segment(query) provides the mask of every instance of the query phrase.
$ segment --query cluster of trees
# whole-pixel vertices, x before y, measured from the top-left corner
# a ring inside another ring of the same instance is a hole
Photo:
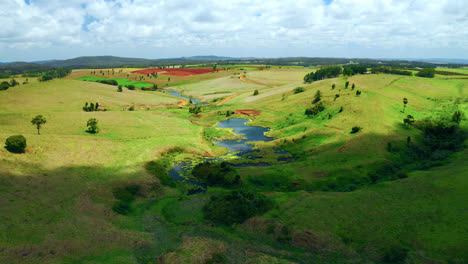
[[[425,68],[427,69],[423,69],[419,71],[416,75],[416,76],[421,77],[429,78],[433,78],[435,74],[435,69],[431,68]]]
[[[305,88],[303,87],[297,87],[293,90],[294,94],[296,94],[301,93],[305,91]]]
[[[194,114],[194,115],[198,114],[202,112],[202,107],[198,105],[194,105],[196,106],[191,106],[189,109],[189,113]]]
[[[209,202],[203,207],[205,218],[219,224],[230,225],[243,222],[247,219],[256,215],[260,215],[268,211],[274,207],[274,202],[263,194],[242,190],[236,190],[226,194],[221,194],[212,196]]]
[[[305,111],[305,115],[307,115],[309,117],[315,116],[319,114],[321,112],[325,110],[325,106],[324,106],[321,101],[320,103],[315,105],[312,107],[306,109]]]
[[[10,88],[11,87],[13,87],[19,85],[19,81],[18,83],[14,78],[9,81],[11,82],[4,81],[0,83],[0,91],[2,90],[6,90]]]
[[[412,76],[412,72],[398,69],[393,68],[389,67],[373,67],[375,68],[371,68],[371,73],[375,74],[376,73],[381,73],[392,74],[401,75]]]
[[[83,109],[83,111],[87,112],[98,111],[99,104],[96,101],[96,104],[92,103],[88,104],[88,102],[86,102],[82,109]]]
[[[367,72],[367,67],[364,65],[347,65],[343,66],[343,75],[348,76],[354,75],[357,74],[363,74]]]
[[[309,73],[304,76],[304,82],[306,83],[310,83],[314,81],[320,80],[328,78],[332,78],[336,77],[340,75],[343,69],[339,66],[331,66],[333,67],[329,67],[318,70],[314,73],[314,72]]]
[[[192,175],[197,178],[200,182],[205,184],[209,186],[233,187],[241,185],[240,178],[237,172],[230,166],[226,162],[218,163],[213,163],[205,162],[199,164],[192,169]]]
[[[96,80],[96,82],[102,83],[104,84],[113,85],[117,86],[118,84],[119,83],[115,80],[111,79],[106,79],[104,80]]]

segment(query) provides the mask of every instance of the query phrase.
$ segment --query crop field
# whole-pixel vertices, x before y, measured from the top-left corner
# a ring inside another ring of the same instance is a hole
[[[468,131],[468,80],[447,74],[444,78],[428,78],[387,74],[342,75],[304,84],[304,75],[319,68],[219,64],[219,73],[210,68],[124,69],[115,68],[75,70],[66,78],[40,82],[35,78],[15,77],[21,84],[0,92],[0,140],[2,144],[12,135],[22,135],[28,140],[24,153],[16,154],[0,148],[0,263],[367,263],[466,263],[468,256],[466,191],[468,187],[466,138],[460,132],[456,150],[434,150],[430,159],[418,160],[412,149],[425,149],[430,133],[420,128],[430,120],[454,123],[454,112],[462,113],[457,130]],[[243,144],[242,138],[258,136],[236,127],[218,127],[218,123],[229,118],[249,119],[247,125],[266,127],[268,140],[248,143],[254,149],[241,158],[213,140],[231,140],[234,147]],[[126,90],[117,92],[117,87],[95,81],[114,79],[120,84],[143,88],[158,84],[158,91]],[[251,204],[224,211],[215,211],[236,204],[233,199],[249,192],[243,199],[255,199]],[[208,104],[195,106],[163,91],[172,90]],[[178,165],[194,168],[191,174],[180,173],[185,181],[171,179]],[[252,215],[229,223],[224,222],[248,213],[245,208],[257,203],[264,205]],[[48,121],[40,127],[40,136],[31,121],[38,114]],[[87,122],[94,117],[98,122],[98,133],[88,131]],[[195,168],[207,161],[220,167],[201,167],[202,174],[197,176]],[[409,114],[415,119],[410,126],[403,121]],[[464,74],[465,69],[442,69]],[[100,105],[90,111],[87,107],[90,103]],[[153,78],[152,71],[166,76]],[[360,129],[355,133],[351,133],[354,126]]]

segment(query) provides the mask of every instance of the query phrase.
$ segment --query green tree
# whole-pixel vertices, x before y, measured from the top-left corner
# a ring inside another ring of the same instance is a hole
[[[358,126],[354,126],[353,128],[352,126],[352,129],[350,133],[353,134],[358,133],[361,129],[362,131],[362,128]]]
[[[97,119],[93,118],[90,118],[87,122],[87,132],[90,133],[98,133],[99,129],[98,127],[98,123]]]
[[[317,90],[314,96],[314,100],[313,102],[314,104],[320,101],[321,99],[321,94],[320,90]]]
[[[331,89],[334,90],[336,86],[337,85],[333,84],[332,85]]]
[[[407,115],[407,117],[403,119],[403,122],[405,126],[409,126],[413,124],[414,122],[414,117],[411,115]]]
[[[34,125],[36,125],[38,133],[39,136],[40,134],[40,129],[42,125],[47,123],[47,121],[42,115],[38,115],[32,119],[31,122]]]
[[[117,89],[117,92],[122,92],[123,91],[122,86],[123,85],[119,85]]]
[[[259,91],[256,89],[253,94],[253,96],[255,96],[259,94]]]
[[[191,113],[195,115],[201,113],[202,111],[202,110],[201,106],[196,106],[198,105],[194,106],[193,106],[189,108],[189,113]]]
[[[349,85],[349,81],[346,81],[345,85],[345,89],[347,89]]]
[[[18,83],[14,78],[12,80],[11,78],[10,85],[12,87],[13,87],[17,85],[19,85],[19,81]]]
[[[97,103],[96,101],[94,111],[98,111],[99,103],[98,105],[98,101]]]
[[[462,118],[462,112],[460,111],[455,111],[452,117],[452,121],[458,124],[461,122]]]
[[[334,101],[337,101],[335,100],[341,96],[339,94],[335,94]]]
[[[356,96],[360,96],[361,95],[361,91],[359,90],[356,91]]]
[[[10,86],[10,84],[6,81],[2,81],[4,82],[0,83],[0,91],[3,90],[7,90]]]
[[[404,114],[406,106],[408,103],[408,99],[407,98],[403,98],[403,102],[404,106],[402,113],[403,112]]]
[[[26,147],[26,138],[22,135],[15,135],[7,138],[5,144],[5,148],[9,151],[13,153],[24,153],[24,151]]]
[[[296,94],[301,93],[305,91],[304,87],[296,87],[294,90],[294,94]]]
[[[416,76],[421,77],[429,78],[433,78],[435,74],[435,69],[431,68],[425,68],[427,69],[423,69],[416,74]]]
[[[355,84],[353,82],[351,89],[352,90],[354,90],[355,86]]]

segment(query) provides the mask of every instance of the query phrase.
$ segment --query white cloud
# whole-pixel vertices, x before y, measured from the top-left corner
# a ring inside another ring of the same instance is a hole
[[[293,55],[316,56],[344,56],[348,52],[362,56],[409,57],[405,50],[438,51],[432,57],[448,56],[468,58],[468,2],[463,0],[428,1],[424,0],[405,1],[401,0],[334,0],[327,6],[323,0],[264,1],[174,0],[153,1],[149,0],[117,0],[113,1],[95,0],[31,0],[29,5],[19,0],[5,0],[0,3],[0,22],[3,26],[0,36],[0,56],[15,59],[26,49],[36,48],[44,50],[48,58],[55,58],[52,50],[69,47],[85,52],[93,53],[93,47],[105,48],[116,51],[115,55],[127,55],[125,47],[139,57],[164,57],[200,54],[210,48],[215,53],[222,53],[226,50],[239,50],[239,54],[219,54],[232,56],[262,50],[263,54],[249,54],[249,56],[288,56]],[[71,48],[69,57],[88,54],[74,54]],[[165,54],[159,52],[155,47],[164,48]],[[378,50],[392,51],[389,55]],[[352,53],[347,47],[354,47]]]

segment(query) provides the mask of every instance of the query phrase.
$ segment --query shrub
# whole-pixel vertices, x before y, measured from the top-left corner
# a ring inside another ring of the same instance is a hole
[[[219,164],[215,163],[204,162],[199,164],[192,169],[192,175],[197,178],[200,182],[204,183],[210,186],[226,186],[224,187],[236,186],[240,184],[240,177],[236,171],[230,166],[223,162]]]
[[[7,90],[10,86],[10,84],[6,81],[4,81],[0,83],[0,91],[3,90]]]
[[[201,106],[193,106],[189,108],[189,113],[191,113],[195,115],[201,113],[202,111],[202,110]]]
[[[209,202],[203,208],[205,214],[205,218],[214,222],[227,225],[231,225],[235,223],[242,223],[247,219],[256,215],[260,215],[273,208],[274,202],[263,194],[242,190],[237,190],[227,194],[221,194],[216,196],[212,196]]]
[[[343,107],[340,107],[339,111],[337,112],[339,113],[343,112]]]
[[[122,92],[123,91],[122,86],[123,85],[119,85],[117,89],[117,92]]]
[[[362,128],[357,126],[353,126],[355,127],[352,127],[351,134],[354,134],[359,132]]]
[[[435,73],[435,69],[431,68],[425,68],[427,69],[423,69],[416,74],[416,76],[421,77],[429,78],[433,78]]]
[[[309,117],[318,115],[321,112],[325,110],[325,105],[324,107],[321,101],[320,103],[310,108],[307,108],[305,111],[305,115],[307,115]]]
[[[253,96],[255,96],[259,94],[259,91],[257,90],[255,90],[253,94]]]
[[[135,107],[134,106],[130,106],[128,109],[128,111],[134,111]]]
[[[5,148],[9,151],[13,153],[24,153],[24,151],[26,147],[26,138],[22,135],[15,135],[7,138],[5,144]]]
[[[133,85],[127,85],[126,88],[130,90],[135,90],[135,86]]]
[[[87,121],[87,128],[88,126],[87,132],[90,133],[96,133],[100,130],[99,129],[97,125],[98,123],[97,119],[93,118],[92,118]]]
[[[131,205],[129,202],[123,201],[117,201],[112,208],[113,211],[119,214],[126,215],[130,213],[131,211]]]
[[[305,91],[304,87],[297,87],[292,91],[294,91],[294,95],[295,94],[301,93]]]

